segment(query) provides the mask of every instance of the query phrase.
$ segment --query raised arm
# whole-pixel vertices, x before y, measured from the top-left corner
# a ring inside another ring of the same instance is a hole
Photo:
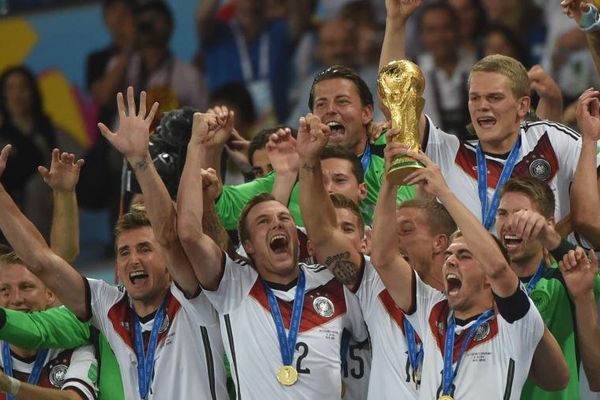
[[[372,239],[371,262],[377,271],[389,293],[400,308],[408,313],[412,313],[415,305],[413,301],[414,297],[413,287],[414,271],[403,257],[398,248],[396,218],[396,200],[397,186],[393,184],[385,177],[394,157],[405,151],[405,147],[393,142],[388,142],[385,149],[385,166],[386,173],[383,179],[381,189],[377,201],[373,222]]]
[[[231,255],[235,254],[235,249],[231,240],[227,232],[224,228],[219,219],[214,202],[221,191],[221,182],[214,169],[205,170],[201,168],[203,195],[203,203],[204,205],[202,218],[203,232],[207,235],[224,251]]]
[[[195,274],[202,287],[209,290],[217,290],[224,270],[223,259],[223,252],[219,247],[204,231],[202,223],[203,217],[203,182],[202,175],[198,172],[202,169],[201,161],[207,150],[203,143],[212,141],[219,128],[218,121],[211,115],[196,113],[194,117],[191,137],[187,149],[186,161],[181,178],[178,192],[177,205],[178,210],[177,217],[177,231],[185,252],[192,265]]]
[[[386,0],[386,24],[379,65],[380,70],[391,61],[398,60],[406,59],[405,48],[406,24],[409,18],[422,3],[422,0]],[[421,114],[419,124],[419,131],[421,142],[424,137],[424,133],[426,122],[424,114]],[[389,113],[385,108],[381,102],[382,106],[382,110],[389,119]]]
[[[62,303],[71,309],[80,319],[87,319],[91,316],[86,314],[85,288],[82,276],[63,259],[52,251],[38,230],[23,214],[0,183],[0,228],[17,255],[23,260],[29,270],[39,277],[50,290],[55,293]],[[7,144],[0,153],[0,176],[4,173],[11,146]]]
[[[171,275],[177,284],[187,296],[192,296],[198,292],[199,285],[196,279],[190,264],[177,237],[176,224],[176,211],[167,189],[155,168],[149,152],[149,129],[159,104],[155,102],[146,116],[146,94],[143,90],[140,95],[139,113],[136,109],[133,87],[129,87],[127,91],[127,110],[125,105],[122,93],[117,94],[117,105],[119,117],[119,130],[115,133],[111,132],[104,124],[98,124],[102,134],[115,148],[126,157],[134,172],[144,196],[144,202],[151,225],[157,240],[166,251],[168,268]]]
[[[55,148],[52,152],[52,159],[50,169],[39,165],[38,170],[44,180],[51,188],[53,192],[53,216],[50,243],[53,251],[71,264],[79,254],[79,217],[77,199],[75,189],[84,160],[82,159],[75,161],[75,154],[62,153]]]
[[[560,4],[564,13],[575,21],[580,28],[592,28],[586,32],[586,36],[591,54],[598,73],[600,76],[600,25],[594,24],[598,20],[593,18],[594,14],[592,7],[596,7],[585,0],[562,0]],[[597,25],[593,29],[592,24]]]
[[[598,177],[596,166],[597,160],[597,145],[600,138],[600,103],[599,98],[600,92],[588,88],[580,97],[577,106],[576,116],[582,137],[582,147],[571,190],[571,214],[574,230],[582,235],[596,247],[600,247],[600,219],[596,217],[600,208],[600,181]]]
[[[271,135],[265,147],[267,155],[275,173],[275,179],[271,193],[272,193],[276,200],[287,206],[289,202],[291,193],[298,177],[299,162],[299,158],[296,147],[296,139],[292,136],[289,128],[279,130]]]
[[[530,80],[530,90],[538,94],[539,102],[536,110],[536,114],[539,118],[557,122],[562,122],[563,110],[563,102],[562,93],[559,86],[545,70],[540,65],[535,65],[527,72]]]
[[[412,173],[406,179],[407,184],[419,184],[425,192],[438,198],[444,205],[458,226],[473,255],[479,262],[491,285],[493,292],[498,296],[504,298],[511,296],[516,293],[519,285],[519,279],[512,269],[492,236],[479,221],[462,203],[451,190],[444,179],[438,165],[434,163],[422,152],[417,153],[407,150],[408,155],[423,163],[425,168]]]
[[[600,391],[600,335],[600,324],[596,300],[594,293],[594,287],[597,283],[598,277],[598,261],[594,252],[590,251],[588,257],[580,247],[575,250],[569,251],[559,263],[565,282],[575,305],[578,342],[582,362],[591,391]]]
[[[362,259],[358,249],[354,248],[349,240],[338,227],[336,213],[330,198],[324,187],[320,159],[320,153],[328,142],[330,131],[328,126],[322,123],[317,115],[310,114],[300,119],[297,145],[301,166],[299,174],[300,188],[300,207],[308,236],[315,249],[316,260],[327,267],[337,279],[351,289],[355,288]]]

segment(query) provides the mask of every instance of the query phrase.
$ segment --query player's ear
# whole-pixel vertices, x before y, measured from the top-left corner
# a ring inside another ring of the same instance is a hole
[[[250,240],[244,240],[242,243],[242,245],[247,255],[253,255],[255,252],[254,248]]]

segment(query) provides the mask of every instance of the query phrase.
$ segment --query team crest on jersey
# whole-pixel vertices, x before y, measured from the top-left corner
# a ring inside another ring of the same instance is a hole
[[[529,168],[529,172],[532,177],[542,180],[545,180],[550,177],[551,173],[551,168],[550,164],[547,160],[543,159],[535,159],[530,163]]]
[[[529,295],[531,299],[535,305],[537,309],[541,312],[545,311],[548,306],[550,302],[550,297],[545,291],[541,290],[536,290],[534,289]]]
[[[485,321],[481,326],[479,326],[473,338],[474,341],[481,341],[485,339],[489,335],[490,331],[490,326],[489,322]]]
[[[335,310],[333,302],[329,298],[322,296],[318,296],[313,301],[313,307],[320,316],[328,318],[333,316]]]
[[[63,386],[68,367],[63,364],[58,364],[53,367],[50,371],[49,376],[49,380],[51,384],[55,387],[59,388]]]
[[[160,332],[161,334],[167,331],[170,325],[169,315],[165,314],[164,319],[159,330],[159,334]]]

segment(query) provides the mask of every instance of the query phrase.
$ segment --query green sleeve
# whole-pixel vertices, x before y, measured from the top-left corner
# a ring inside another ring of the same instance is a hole
[[[220,220],[226,230],[233,230],[237,229],[238,221],[242,210],[246,203],[256,195],[265,192],[271,193],[275,178],[275,174],[271,173],[265,177],[256,179],[250,182],[238,185],[228,185],[224,186],[221,194],[215,205]]]
[[[17,346],[28,349],[47,348],[74,348],[90,343],[90,328],[88,324],[82,322],[69,310],[65,307],[56,307],[40,312],[28,313],[6,309],[0,309],[0,339],[7,341]]]
[[[215,205],[220,220],[226,230],[236,230],[238,227],[238,222],[242,211],[247,202],[260,193],[271,193],[275,179],[275,173],[271,173],[266,176],[244,184],[236,185],[224,186],[221,195]],[[299,205],[299,185],[296,183],[293,187],[289,202],[288,207],[298,226],[304,226]]]
[[[597,302],[600,302],[600,274],[599,272],[596,276],[594,288],[594,292],[595,296]]]

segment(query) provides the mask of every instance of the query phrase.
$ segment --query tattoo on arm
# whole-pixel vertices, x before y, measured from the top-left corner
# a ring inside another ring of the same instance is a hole
[[[308,163],[304,163],[302,166],[302,169],[309,172],[314,172],[315,168],[315,166]]]
[[[352,285],[356,282],[359,266],[350,260],[350,252],[345,252],[328,257],[325,261],[324,264],[340,282],[346,285]]]
[[[148,161],[145,157],[143,160],[137,161],[133,167],[135,171],[144,171],[147,169],[148,165]]]

